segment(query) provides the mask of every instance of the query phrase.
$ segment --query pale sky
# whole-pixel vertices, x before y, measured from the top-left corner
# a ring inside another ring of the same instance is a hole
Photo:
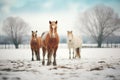
[[[119,3],[120,5],[120,0],[0,0],[0,34],[3,34],[2,29],[2,23],[5,19],[6,18],[10,16],[18,16],[24,19],[24,21],[28,23],[31,28],[31,30],[38,30],[39,34],[40,34],[44,31],[48,31],[49,29],[49,20],[57,20],[58,22],[58,33],[62,35],[66,35],[66,31],[69,30],[74,30],[72,31],[76,32],[76,29],[74,29],[74,26],[76,26],[76,23],[79,17],[78,15],[88,9],[93,7],[94,6],[98,4],[103,4],[113,8],[115,11],[115,12],[119,14],[120,17],[120,10]]]

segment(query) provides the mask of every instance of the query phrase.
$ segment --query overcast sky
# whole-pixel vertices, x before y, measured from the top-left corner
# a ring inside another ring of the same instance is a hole
[[[93,7],[94,6],[98,4],[103,4],[113,8],[115,11],[115,12],[119,14],[120,17],[120,0],[0,0],[0,34],[2,34],[2,21],[6,18],[10,16],[18,16],[22,18],[28,23],[31,28],[31,30],[38,30],[39,34],[40,34],[44,31],[50,30],[49,29],[49,20],[58,20],[58,33],[62,35],[66,35],[66,31],[69,30],[73,30],[75,32],[74,26],[76,26],[76,22],[78,19],[78,15],[88,9]]]

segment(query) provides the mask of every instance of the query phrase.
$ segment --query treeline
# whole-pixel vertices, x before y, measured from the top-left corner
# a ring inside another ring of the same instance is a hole
[[[119,44],[120,42],[120,36],[114,36],[116,35],[112,36],[109,36],[108,39],[107,37],[103,43],[104,44]],[[82,36],[83,45],[84,44],[96,44],[96,42],[94,40],[87,36]],[[13,44],[7,36],[5,36],[1,35],[0,38],[0,44]],[[23,43],[21,44],[29,44],[31,36],[29,35],[25,36],[23,39]],[[60,36],[60,43],[67,43],[67,36],[61,35]]]
[[[102,44],[102,47],[100,48],[120,48],[120,44],[117,44],[111,43],[109,44]],[[15,48],[14,44],[1,44],[0,47],[0,49],[15,49]],[[82,44],[82,48],[98,48],[97,45],[98,44]],[[19,49],[30,49],[30,44],[20,44],[19,47]],[[62,48],[67,49],[68,47],[67,48],[67,43],[61,43],[60,45],[59,43],[59,48]]]
[[[0,35],[0,44],[13,44],[10,39],[11,38],[6,37],[8,36]],[[31,36],[29,35],[27,35],[23,37],[23,43],[21,44],[29,44]],[[66,39],[67,39],[66,36],[60,36],[60,43],[66,43],[67,42]]]
[[[0,44],[13,44],[11,41],[11,40],[8,36],[0,35]],[[30,37],[31,36],[27,35],[23,37],[23,43],[21,44],[28,44],[30,40]]]

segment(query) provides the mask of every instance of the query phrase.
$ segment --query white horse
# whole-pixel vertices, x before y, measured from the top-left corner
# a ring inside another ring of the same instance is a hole
[[[81,58],[80,52],[81,52],[82,43],[82,39],[80,37],[76,36],[73,35],[72,31],[67,31],[67,42],[69,50],[69,59],[71,59],[71,49],[73,49],[73,58],[76,58],[77,57]],[[75,53],[75,57],[74,56],[74,50],[76,54]]]

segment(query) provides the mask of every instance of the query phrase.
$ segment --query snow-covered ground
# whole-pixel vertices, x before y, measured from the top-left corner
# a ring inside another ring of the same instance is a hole
[[[31,50],[29,49],[0,49],[0,80],[120,80],[120,49],[118,48],[82,48],[81,53],[81,59],[68,59],[69,56],[68,49],[64,47],[63,48],[59,48],[57,52],[57,66],[49,65],[51,66],[43,66],[42,64],[42,60],[40,61],[31,61]],[[42,58],[42,53],[41,55],[41,60]]]

